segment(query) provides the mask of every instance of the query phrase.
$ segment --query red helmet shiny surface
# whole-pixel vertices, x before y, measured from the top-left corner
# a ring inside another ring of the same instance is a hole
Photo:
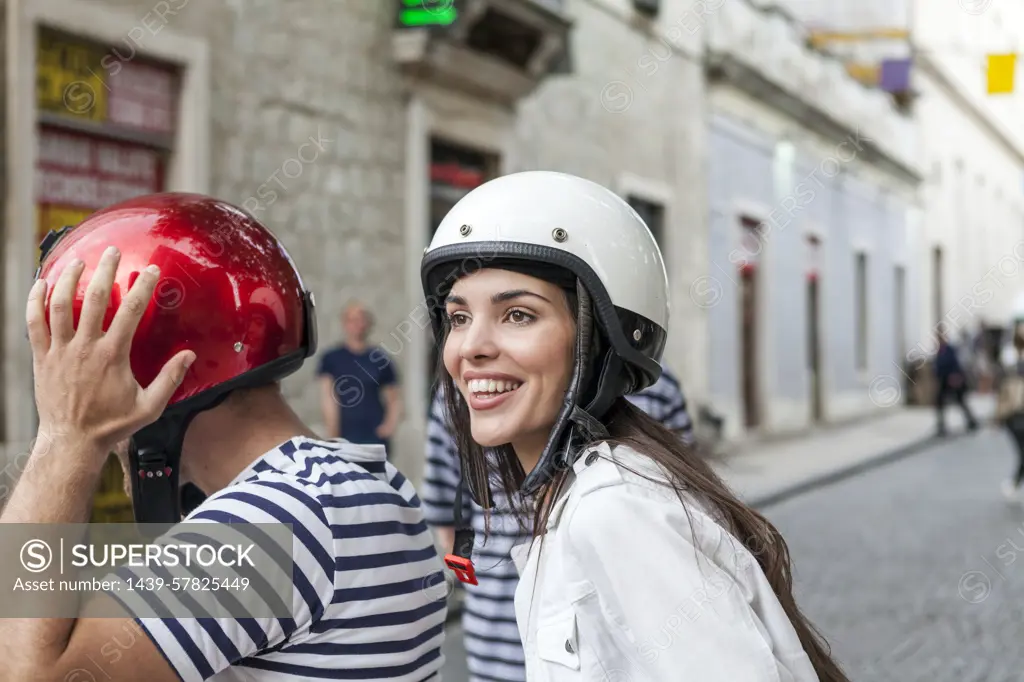
[[[286,250],[268,228],[235,206],[207,196],[183,193],[165,193],[140,197],[103,209],[62,235],[44,255],[38,275],[52,288],[66,265],[76,256],[85,263],[74,302],[74,320],[77,327],[86,288],[105,249],[112,244],[120,250],[121,257],[103,329],[107,329],[123,296],[146,265],[156,264],[161,272],[155,293],[139,324],[130,353],[130,364],[137,381],[145,388],[169,359],[185,348],[196,352],[196,360],[169,404],[181,402],[285,356],[315,348],[315,331],[301,278]]]

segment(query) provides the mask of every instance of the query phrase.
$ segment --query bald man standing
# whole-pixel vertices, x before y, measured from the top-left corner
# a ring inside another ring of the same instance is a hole
[[[392,360],[384,349],[369,344],[368,338],[373,322],[372,314],[360,302],[352,302],[344,308],[341,318],[345,338],[343,344],[327,352],[321,359],[318,371],[321,387],[321,405],[328,437],[341,438],[360,444],[378,444],[388,446],[401,418],[402,406],[397,374]]]

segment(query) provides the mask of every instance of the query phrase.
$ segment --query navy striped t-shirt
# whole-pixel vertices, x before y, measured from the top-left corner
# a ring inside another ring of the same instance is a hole
[[[342,680],[423,682],[440,679],[446,610],[444,571],[413,486],[386,460],[384,447],[298,437],[265,454],[240,474],[230,485],[206,499],[178,528],[209,523],[291,523],[293,531],[292,618],[136,618],[182,680]],[[143,613],[131,598],[142,598],[138,592],[116,590],[110,593],[132,613]],[[121,568],[116,575],[129,581],[154,575],[144,568]],[[164,591],[162,599],[178,599],[174,591]]]

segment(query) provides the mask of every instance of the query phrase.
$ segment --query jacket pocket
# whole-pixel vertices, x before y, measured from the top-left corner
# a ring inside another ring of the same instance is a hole
[[[538,625],[536,646],[538,656],[542,661],[576,671],[580,670],[580,662],[578,633],[576,617],[574,610],[570,608],[541,620]]]

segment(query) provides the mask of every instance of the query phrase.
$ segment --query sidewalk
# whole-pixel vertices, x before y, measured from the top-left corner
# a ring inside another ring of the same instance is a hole
[[[714,468],[739,497],[752,506],[761,507],[775,503],[809,489],[915,452],[926,446],[935,439],[936,419],[934,407],[908,407],[893,410],[890,414],[864,420],[847,426],[825,427],[817,431],[770,443],[756,442],[741,445],[733,452],[713,462]],[[983,426],[994,410],[994,397],[990,395],[973,395],[968,398],[971,410]],[[947,409],[947,429],[951,439],[964,432],[964,420],[958,408],[949,405]]]

